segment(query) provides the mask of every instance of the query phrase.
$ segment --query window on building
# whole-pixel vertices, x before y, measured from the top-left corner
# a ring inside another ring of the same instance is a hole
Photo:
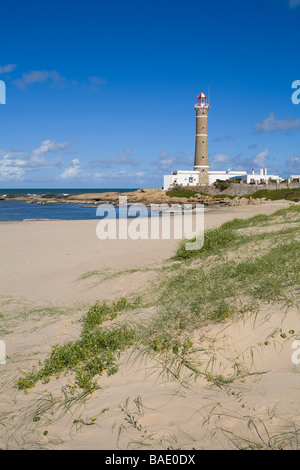
[[[189,177],[189,183],[193,183],[193,177]]]

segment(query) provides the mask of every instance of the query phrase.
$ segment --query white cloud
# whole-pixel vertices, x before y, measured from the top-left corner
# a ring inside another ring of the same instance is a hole
[[[80,174],[81,169],[81,165],[79,159],[73,159],[70,167],[65,169],[61,174],[60,177],[62,179],[68,179],[76,177]]]
[[[103,85],[107,84],[107,80],[106,79],[102,77],[93,76],[89,78],[91,79],[90,80],[93,85]]]
[[[221,153],[216,153],[212,159],[211,158],[210,166],[211,170],[215,170],[224,169],[224,165],[230,161],[230,159],[229,155]]]
[[[239,154],[234,157],[231,162],[232,169],[240,170],[244,170],[249,171],[252,169],[270,168],[269,155],[269,149],[267,148],[254,155],[250,156],[243,156],[243,154]]]
[[[0,74],[7,73],[9,73],[16,69],[17,65],[15,64],[8,64],[4,66],[0,66]]]
[[[25,173],[24,163],[24,160],[17,158],[13,155],[8,153],[9,154],[4,155],[2,159],[0,161],[0,180],[7,180],[14,179],[21,180]]]
[[[18,86],[21,89],[25,90],[27,86],[36,83],[40,83],[49,82],[53,86],[61,86],[65,83],[65,79],[56,71],[41,71],[37,70],[26,73],[23,73],[21,78],[14,81],[14,84]]]
[[[255,165],[261,168],[265,168],[266,166],[266,160],[268,156],[269,152],[269,149],[266,149],[257,154],[253,160],[254,165]]]
[[[295,119],[293,120],[289,118],[282,120],[277,120],[273,112],[270,112],[270,114],[262,123],[258,123],[254,124],[254,127],[257,132],[261,132],[270,133],[280,131],[288,131],[298,129],[300,129],[300,119]]]
[[[133,172],[127,172],[127,168],[123,168],[117,171],[103,172],[93,172],[85,171],[81,165],[79,159],[73,159],[71,165],[62,172],[59,178],[64,180],[69,179],[79,178],[81,182],[96,183],[100,181],[105,183],[108,187],[111,183],[115,184],[117,182],[124,185],[125,180],[125,187],[129,182],[137,184],[146,181],[146,175],[143,171]]]
[[[216,137],[211,141],[216,142],[229,141],[233,140],[232,136],[228,135],[227,136],[217,137]]]
[[[294,7],[300,6],[300,0],[289,0],[289,4],[291,8],[296,8]]]
[[[105,181],[111,180],[115,182],[118,178],[122,178],[122,180],[128,182],[128,181],[137,183],[138,182],[145,181],[146,179],[146,174],[142,171],[134,172],[130,172],[128,173],[125,168],[122,169],[116,172],[102,173],[96,173],[90,176],[91,178],[100,179],[105,179]]]
[[[122,154],[118,154],[113,157],[103,158],[105,157],[98,158],[91,161],[89,165],[93,168],[109,168],[113,166],[122,164],[122,165],[126,164],[127,165],[136,166],[140,165],[141,162],[132,157],[132,156],[134,152],[132,148],[125,148]]]
[[[168,152],[160,152],[159,157],[157,161],[157,164],[161,169],[166,170],[172,167],[176,164],[177,158],[174,156],[170,156]]]
[[[70,144],[68,142],[58,143],[49,139],[43,141],[38,149],[34,150],[32,154],[36,156],[40,156],[45,154],[49,152],[54,152],[63,149],[65,149]]]
[[[176,167],[182,166],[186,166],[191,164],[190,159],[187,159],[185,155],[182,153],[180,153],[176,155],[172,155],[167,151],[163,151],[159,153],[159,157],[158,158],[154,163],[159,169],[165,171],[170,170],[174,170],[178,169]]]
[[[46,159],[46,154],[50,152],[55,152],[66,149],[70,144],[66,142],[61,143],[57,143],[49,139],[42,142],[40,146],[31,153],[26,154],[20,150],[6,152],[0,150],[0,154],[4,155],[0,161],[0,177],[2,180],[9,179],[22,179],[28,171],[40,169],[49,167],[60,166],[61,162],[61,156],[59,156],[53,160]]]
[[[18,87],[24,91],[28,86],[38,83],[47,83],[51,86],[64,86],[70,84],[76,88],[81,87],[84,91],[88,90],[97,91],[99,86],[107,85],[107,81],[104,77],[98,76],[93,76],[88,78],[85,83],[81,83],[75,79],[70,79],[69,81],[64,77],[56,70],[33,70],[22,74],[21,78],[16,79],[13,83]],[[13,70],[17,66],[12,64],[2,67],[0,65],[0,73],[2,73]]]
[[[291,174],[300,174],[300,154],[296,155],[294,155],[290,157],[286,160],[285,168],[287,168]]]
[[[230,159],[230,157],[226,154],[215,154],[213,160],[214,163],[225,163],[229,161]]]
[[[50,152],[56,152],[60,150],[62,150],[69,146],[69,142],[57,143],[49,139],[42,142],[39,148],[35,149],[30,156],[28,163],[30,163],[34,166],[48,166],[49,164],[48,160],[45,158],[45,154],[49,153]]]

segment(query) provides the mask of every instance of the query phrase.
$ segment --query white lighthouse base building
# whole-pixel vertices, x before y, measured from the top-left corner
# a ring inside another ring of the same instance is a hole
[[[199,186],[199,171],[187,171],[179,170],[174,172],[170,175],[164,175],[164,184],[163,189],[167,190],[175,186]],[[208,171],[209,185],[211,185],[218,180],[224,181],[230,178],[237,177],[243,178],[247,177],[247,171],[236,171],[228,170],[226,171]]]

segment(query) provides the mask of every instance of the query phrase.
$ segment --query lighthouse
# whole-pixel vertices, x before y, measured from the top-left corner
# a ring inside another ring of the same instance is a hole
[[[194,167],[194,171],[197,171],[199,174],[199,184],[204,185],[209,185],[209,168],[208,145],[208,136],[207,129],[208,111],[211,105],[207,103],[207,97],[204,93],[200,93],[197,98],[197,104],[193,107],[196,111],[196,139],[195,146]]]
[[[196,111],[196,139],[195,144],[194,167],[192,171],[182,170],[174,170],[171,175],[164,175],[164,184],[163,189],[166,190],[176,187],[189,187],[198,188],[200,186],[212,185],[218,180],[224,181],[238,177],[241,181],[247,179],[247,172],[243,170],[238,171],[230,170],[209,170],[208,139],[207,125],[208,115],[208,111],[211,105],[207,101],[207,97],[204,93],[200,93],[197,98],[197,104],[193,107]],[[253,180],[255,175],[251,175]],[[274,177],[275,179],[279,177]]]

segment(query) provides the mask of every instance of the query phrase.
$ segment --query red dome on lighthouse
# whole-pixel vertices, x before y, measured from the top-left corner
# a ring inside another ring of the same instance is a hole
[[[194,107],[195,109],[204,108],[208,109],[210,108],[210,104],[207,103],[207,97],[202,91],[197,97],[197,103]]]

